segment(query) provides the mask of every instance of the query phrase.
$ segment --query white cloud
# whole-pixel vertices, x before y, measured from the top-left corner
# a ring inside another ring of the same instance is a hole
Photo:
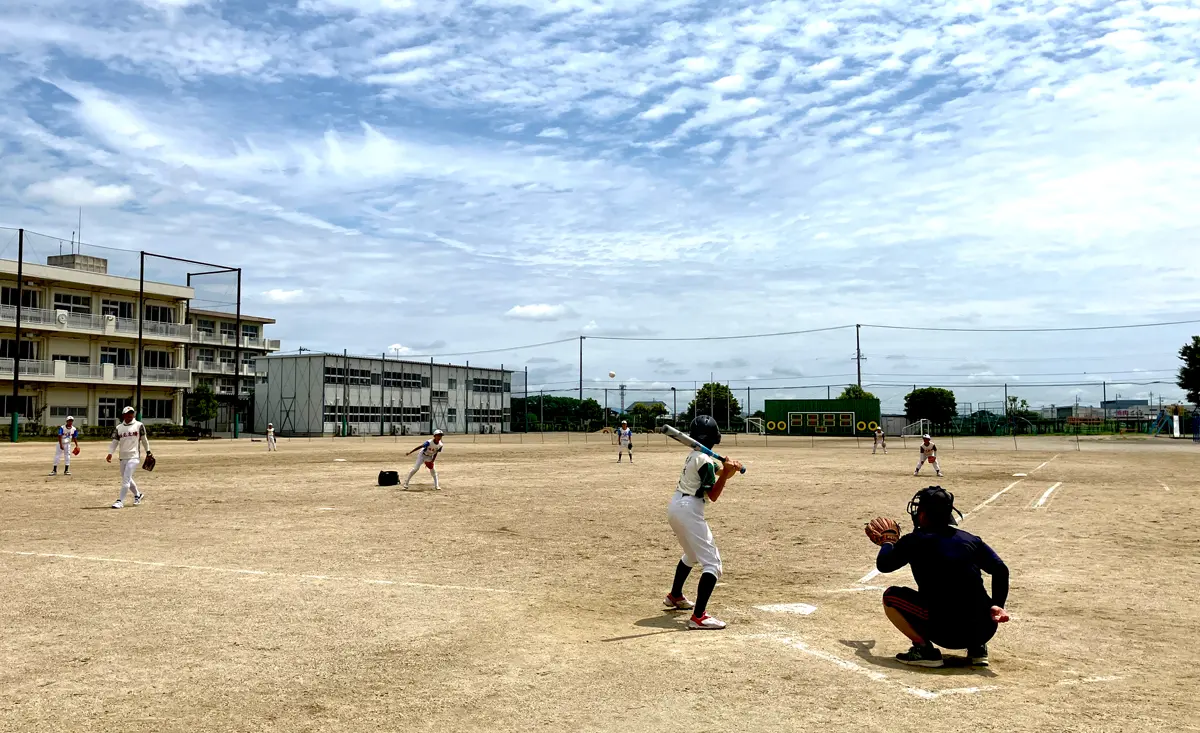
[[[131,186],[110,184],[98,185],[82,177],[67,176],[34,183],[25,188],[25,194],[35,199],[46,200],[63,207],[97,207],[118,206],[132,200],[135,194]]]
[[[304,289],[296,289],[286,290],[277,288],[263,292],[263,295],[268,301],[278,303],[287,303],[296,301],[304,295]]]
[[[531,304],[515,306],[508,310],[505,315],[512,319],[534,321],[556,321],[574,314],[570,308],[562,304]]]
[[[398,343],[387,346],[387,350],[390,355],[397,356],[403,356],[413,354],[414,350],[411,348]]]
[[[565,139],[568,137],[568,133],[563,128],[555,127],[546,128],[539,132],[537,136],[541,138],[561,139]]]
[[[715,89],[722,92],[735,92],[744,89],[745,85],[745,79],[740,73],[719,78],[710,85]]]

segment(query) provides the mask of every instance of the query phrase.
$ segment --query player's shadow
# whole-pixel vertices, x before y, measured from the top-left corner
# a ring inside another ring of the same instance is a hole
[[[944,667],[938,668],[928,668],[905,665],[893,657],[876,655],[872,651],[876,644],[875,640],[841,640],[840,643],[854,650],[857,657],[866,662],[875,666],[895,670],[915,671],[943,676],[973,676],[989,678],[996,678],[998,675],[989,669],[971,666],[968,658],[964,656],[952,656],[943,654]]]
[[[662,614],[636,621],[633,625],[643,628],[657,629],[652,631],[599,640],[608,643],[634,640],[657,635],[686,631],[686,615],[666,611]]]

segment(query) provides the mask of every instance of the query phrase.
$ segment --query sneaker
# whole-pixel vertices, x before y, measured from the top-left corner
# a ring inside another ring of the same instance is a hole
[[[71,475],[69,467],[68,467],[64,469],[63,476],[67,476]]]
[[[916,666],[928,668],[940,668],[944,664],[941,652],[935,646],[931,645],[921,646],[913,645],[908,652],[895,655],[898,662],[912,666]]]
[[[145,493],[136,493],[134,499],[134,505],[140,505],[144,499]]]
[[[726,628],[726,623],[705,613],[702,617],[697,618],[694,614],[689,620],[687,626],[691,630],[718,630]]]
[[[120,509],[124,508],[124,506],[123,501],[119,500],[112,505],[111,506],[112,509]]]
[[[939,472],[935,475],[938,477],[944,477],[944,474],[940,472]]]
[[[47,475],[52,476],[57,476],[57,467],[54,467],[50,473]]]
[[[989,658],[986,644],[968,649],[968,655],[969,661],[972,666],[983,667],[989,666]]]
[[[690,610],[694,609],[694,604],[684,596],[676,597],[668,593],[663,602],[664,607],[674,610]]]

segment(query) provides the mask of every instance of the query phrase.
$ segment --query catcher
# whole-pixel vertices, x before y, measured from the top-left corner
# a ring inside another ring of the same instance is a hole
[[[908,652],[896,655],[898,661],[910,665],[933,668],[943,666],[943,658],[938,646],[950,649],[966,649],[970,665],[988,666],[987,644],[997,631],[998,624],[1010,621],[1005,607],[1009,588],[1009,569],[993,550],[979,538],[956,527],[954,495],[939,486],[931,486],[918,492],[909,502],[908,509],[915,531],[902,537],[896,521],[880,517],[871,521],[865,528],[867,536],[880,547],[876,562],[877,569],[882,573],[892,573],[909,564],[918,589],[898,586],[889,587],[883,594],[885,613],[893,625],[913,642]],[[981,571],[992,576],[992,596],[985,591]]]

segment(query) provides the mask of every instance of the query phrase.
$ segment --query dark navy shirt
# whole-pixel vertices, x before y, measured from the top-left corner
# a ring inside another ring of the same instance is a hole
[[[932,611],[952,613],[971,612],[996,606],[1005,607],[1009,588],[1009,571],[1006,565],[981,538],[954,527],[948,527],[937,530],[919,529],[904,536],[895,544],[886,544],[881,547],[877,559],[877,569],[882,573],[891,573],[909,564],[920,592]],[[992,594],[990,598],[984,587],[981,571],[992,575]]]

